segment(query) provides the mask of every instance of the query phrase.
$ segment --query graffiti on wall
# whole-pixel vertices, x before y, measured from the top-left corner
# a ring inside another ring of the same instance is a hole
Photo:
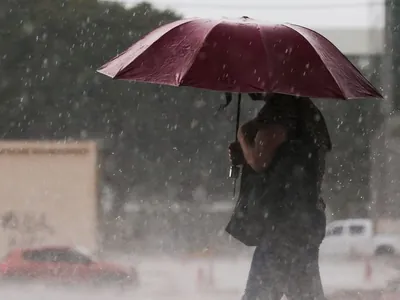
[[[41,244],[50,236],[54,235],[54,229],[48,222],[46,215],[44,213],[36,214],[29,212],[22,212],[8,211],[0,216],[0,225],[8,238],[8,248],[21,247],[29,247]]]

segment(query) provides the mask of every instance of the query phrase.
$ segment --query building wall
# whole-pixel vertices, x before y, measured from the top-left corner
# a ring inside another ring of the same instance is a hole
[[[380,54],[384,54],[384,29],[374,29],[316,29],[316,31],[324,36],[328,39],[340,50],[346,55],[355,56],[366,56]]]
[[[0,232],[0,252],[4,252],[13,247],[23,247],[41,245],[60,245],[82,246],[94,251],[97,246],[97,179],[96,144],[92,142],[69,143],[20,141],[0,141]]]

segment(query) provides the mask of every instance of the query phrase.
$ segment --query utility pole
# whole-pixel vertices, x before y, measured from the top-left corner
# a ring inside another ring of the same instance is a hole
[[[386,203],[388,199],[388,181],[389,179],[387,175],[388,171],[388,158],[387,147],[388,123],[391,111],[394,106],[393,100],[394,96],[393,83],[394,81],[393,55],[394,51],[394,38],[393,34],[394,20],[394,12],[392,9],[400,0],[385,0],[384,3],[384,41],[383,39],[384,49],[381,62],[381,85],[385,99],[386,100],[381,102],[381,112],[383,116],[383,121],[380,132],[377,133],[378,144],[375,154],[375,158],[378,169],[378,181],[378,190],[375,198],[373,219],[374,221],[374,228],[376,231],[378,219],[384,215],[386,210]]]
[[[392,0],[386,2],[386,8],[387,14],[391,17],[388,19],[387,30],[387,36],[390,37],[388,47],[388,51],[391,57],[391,76],[390,89],[389,87],[391,97],[390,102],[392,105],[390,113],[390,117],[396,122],[393,123],[398,123],[398,119],[400,118],[400,0]],[[395,217],[399,217],[400,211],[400,205],[396,204],[390,211],[393,211],[395,213]],[[398,178],[389,178],[392,180],[398,181],[399,174],[392,173],[394,174],[392,175]],[[399,154],[400,149],[393,149]],[[390,184],[390,180],[386,182]],[[394,200],[393,198],[390,200]]]
[[[399,28],[400,24],[400,0],[384,0],[385,21],[384,26],[384,51],[382,61],[381,81],[385,100],[381,102],[381,109],[384,119],[381,129],[379,140],[380,146],[378,150],[379,178],[380,182],[375,205],[375,226],[378,218],[387,215],[387,204],[390,196],[388,193],[389,182],[390,178],[387,176],[389,170],[387,144],[390,128],[388,128],[389,118],[393,112],[400,112],[400,90],[397,83],[400,82],[400,32]]]
[[[400,85],[399,87],[400,79],[400,0],[385,0],[385,11],[387,18],[386,17],[385,28],[386,49],[385,53],[390,57],[391,69],[386,69],[391,75],[390,85],[388,89],[391,97],[390,99],[393,106],[392,107],[395,113],[400,113]]]

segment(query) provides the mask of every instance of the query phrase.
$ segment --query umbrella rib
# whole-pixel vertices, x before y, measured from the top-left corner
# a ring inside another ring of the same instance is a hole
[[[294,31],[295,32],[305,40],[314,50],[318,57],[321,61],[323,66],[328,72],[331,76],[334,81],[334,82],[342,94],[344,99],[345,99],[345,94],[343,90],[339,84],[337,80],[331,71],[325,64],[319,52],[309,40],[301,33],[294,28],[289,24],[283,24],[283,26],[287,27]]]
[[[260,25],[257,23],[256,22],[256,27],[259,33],[262,44],[266,55],[267,64],[267,68],[271,68],[272,68],[272,64],[270,64],[270,54],[267,47],[266,46],[265,40],[263,34],[262,34]],[[273,68],[272,70],[270,69],[270,73],[274,74],[273,73]],[[267,79],[270,76],[266,76]],[[269,85],[269,89],[271,88]]]
[[[203,47],[205,42],[210,34],[214,28],[220,24],[222,22],[218,22],[215,26],[211,27],[209,31],[208,31],[203,39],[203,42],[200,48],[199,46],[198,48],[195,52],[192,59],[191,60],[189,64],[188,62],[188,66],[181,77],[177,83],[178,83],[178,86],[181,85],[184,80],[185,77],[195,62],[197,57],[199,53]]]
[[[330,43],[333,47],[337,48],[332,42],[322,35],[316,31],[306,27],[300,25],[294,24],[284,24],[285,26],[290,28],[294,30],[298,33],[304,37],[304,36],[292,27],[292,26],[301,28],[305,30],[307,30],[314,33],[315,34],[320,36],[326,40],[326,42]],[[350,63],[352,64],[348,57],[345,55],[340,51],[339,50],[339,54],[346,60]],[[360,70],[358,68],[354,67],[355,70],[359,75],[364,77],[364,76]],[[379,93],[373,85],[371,84],[372,87]],[[313,48],[315,49],[314,46]],[[368,79],[367,81],[369,82]]]
[[[183,21],[170,29],[170,30],[163,33],[152,43],[147,46],[146,49],[147,50],[154,46],[154,44],[167,34],[170,31],[180,27],[181,26],[194,20],[195,19],[188,19],[184,20],[180,20]],[[118,71],[113,77],[114,78],[121,76],[122,76],[127,72],[129,71],[129,67],[132,63],[134,61],[130,60],[128,63],[121,66]],[[125,50],[113,58],[110,62],[118,59],[127,53],[134,47],[135,47],[136,43],[135,43]],[[104,74],[106,74],[101,70],[106,68],[107,64],[101,67],[97,72]],[[136,60],[143,55],[144,55],[145,51],[142,51],[141,53],[136,56],[135,60]],[[140,40],[142,40],[154,33],[154,31],[148,33]],[[160,29],[163,27],[160,27],[156,29]],[[166,26],[171,24],[167,24],[164,26]]]

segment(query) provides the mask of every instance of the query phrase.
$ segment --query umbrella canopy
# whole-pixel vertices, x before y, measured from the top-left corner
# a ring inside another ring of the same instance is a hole
[[[99,72],[115,79],[129,80],[175,86],[188,86],[219,91],[248,93],[263,92],[289,94],[317,98],[336,98],[343,99],[366,98],[382,98],[381,94],[337,48],[323,36],[312,30],[298,25],[261,23],[245,17],[238,20],[184,19],[162,26],[149,34],[100,68]]]

